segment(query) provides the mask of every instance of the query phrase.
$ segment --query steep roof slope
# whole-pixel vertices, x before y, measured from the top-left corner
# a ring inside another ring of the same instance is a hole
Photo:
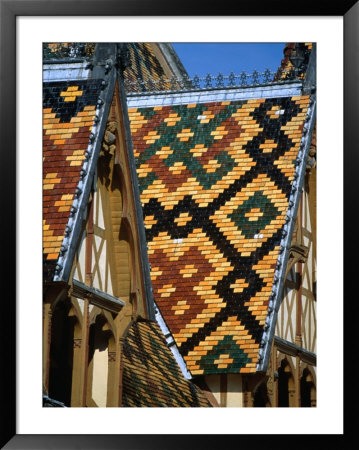
[[[112,96],[114,81],[104,90],[103,78],[88,78],[83,77],[72,79],[45,79],[43,86],[43,237],[44,279],[48,281],[64,272],[64,260],[68,257],[68,252],[75,227],[79,227],[86,203],[86,197],[95,167],[97,156],[102,139],[105,123],[104,98],[108,95]],[[108,100],[105,106],[109,107]],[[61,70],[67,70],[63,66]]]
[[[47,62],[53,58],[55,63],[44,65],[43,93],[43,237],[44,283],[62,281],[67,281],[72,265],[74,253],[79,239],[82,222],[86,217],[86,209],[90,189],[94,180],[95,171],[114,93],[117,74],[113,64],[116,59],[116,46],[111,44],[102,44],[102,49],[87,46],[90,56],[94,54],[102,56],[92,68],[88,67],[88,61],[77,61],[73,59],[56,64],[56,60],[67,57],[73,47],[52,44],[44,49]],[[123,406],[211,406],[200,389],[184,378],[157,324],[148,320],[141,320],[132,325],[124,342],[123,379]],[[105,66],[106,59],[110,63],[109,71]],[[56,51],[60,51],[60,55],[55,56]]]
[[[270,335],[273,331],[273,309],[278,309],[279,289],[287,255],[287,242],[297,203],[298,184],[303,174],[304,152],[307,147],[308,122],[312,123],[313,109],[308,95],[288,94],[288,86],[282,85],[278,91],[256,97],[253,91],[243,100],[207,102],[190,101],[198,95],[183,97],[183,101],[161,97],[150,99],[143,97],[143,105],[153,105],[141,108],[141,98],[129,100],[129,112],[146,229],[153,287],[155,300],[192,375],[216,373],[253,373],[263,364],[264,350],[268,354]],[[140,105],[131,109],[131,104]]]
[[[129,58],[128,65],[124,71],[124,76],[125,84],[129,91],[135,91],[142,92],[146,90],[144,86],[149,81],[155,84],[161,80],[166,81],[167,77],[162,66],[155,55],[151,43],[128,43],[128,56]]]
[[[125,87],[126,91],[131,93],[136,92],[158,91],[169,90],[180,86],[183,79],[189,77],[181,62],[177,56],[171,44],[167,43],[126,43],[127,65],[123,73]]]
[[[123,383],[122,406],[149,407],[210,407],[211,405],[199,388],[189,381],[185,380],[171,352],[168,348],[160,328],[155,322],[145,321],[137,321],[130,328],[124,341],[123,352]]]

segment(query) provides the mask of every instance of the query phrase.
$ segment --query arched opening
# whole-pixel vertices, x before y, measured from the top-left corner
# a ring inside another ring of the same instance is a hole
[[[283,359],[280,366],[278,370],[278,407],[290,407],[294,406],[294,401],[295,387],[294,380],[290,366],[287,360]]]
[[[76,315],[70,314],[71,308],[71,304],[68,299],[65,301],[58,302],[52,314],[51,335],[50,358],[49,385],[49,397],[64,403],[67,406],[71,406],[72,378],[73,374],[74,346],[75,329],[77,322]]]
[[[312,375],[308,369],[304,369],[303,374],[300,380],[301,398],[301,407],[316,407],[316,389],[314,384]]]
[[[268,396],[267,387],[265,382],[262,382],[255,391],[254,393],[253,400],[253,407],[269,407],[271,406],[270,401]]]
[[[107,407],[107,395],[109,371],[109,342],[113,340],[113,335],[109,328],[108,323],[103,315],[99,314],[96,318],[95,322],[90,326],[89,343],[88,372],[87,393],[87,406],[102,407]]]

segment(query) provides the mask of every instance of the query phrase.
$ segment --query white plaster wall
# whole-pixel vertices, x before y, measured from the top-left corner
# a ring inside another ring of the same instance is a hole
[[[78,280],[78,281],[85,282],[85,254],[86,244],[85,246],[86,231],[84,230],[83,234],[82,234],[78,250],[78,261],[74,271],[74,278]]]
[[[79,308],[82,314],[83,317],[84,313],[84,304],[85,304],[84,300],[79,298],[75,298],[75,302],[76,300],[79,306]]]
[[[101,236],[94,234],[94,240],[92,254],[92,260],[93,286],[113,296],[113,294],[110,263],[107,252],[107,241]],[[104,236],[105,234],[105,227],[103,207],[100,193],[96,191],[94,195],[94,225],[102,230]]]
[[[303,334],[303,346],[310,351],[316,353],[316,302],[313,295],[313,283],[315,280],[316,261],[314,259],[313,245],[312,238],[310,234],[312,230],[308,199],[308,195],[303,198],[305,199],[303,207],[304,225],[308,233],[305,233],[303,237],[304,244],[309,248],[309,252],[307,261],[303,268],[303,285],[302,300],[303,322],[302,332]]]
[[[104,337],[100,335],[95,335],[95,350],[93,358],[93,367],[92,390],[92,397],[93,399],[99,407],[106,407],[107,399],[107,390],[108,368],[108,345],[107,341]]]
[[[104,218],[103,211],[101,196],[101,195],[97,190],[94,194],[94,224],[103,229],[105,228]]]
[[[207,375],[205,378],[205,380],[207,384],[215,398],[219,405],[220,403],[220,376],[218,375],[212,374],[214,375]]]
[[[114,295],[113,292],[112,284],[111,271],[111,266],[109,260],[108,260],[106,264],[106,271],[104,277],[105,275],[105,282],[104,291],[112,295]]]
[[[107,248],[106,243],[102,237],[94,235],[94,243],[92,255],[93,261],[93,286],[103,291],[113,295],[112,283],[111,278],[111,271],[110,262],[108,258],[107,252]]]
[[[103,291],[104,269],[104,265],[106,261],[106,243],[102,237],[94,235],[93,239],[92,256],[92,266],[93,282],[93,286]]]
[[[242,376],[239,374],[227,374],[227,407],[243,407],[243,395]],[[220,389],[220,375],[212,374],[214,375],[208,375],[204,378],[209,388],[214,396],[219,405],[220,403],[220,398],[221,394]]]
[[[239,374],[228,374],[227,379],[227,407],[243,407],[243,395],[242,376]]]
[[[283,297],[282,302],[279,309],[277,317],[276,329],[275,334],[280,337],[289,341],[294,342],[295,336],[296,306],[295,308],[296,295],[296,291],[286,284],[283,290]],[[290,282],[294,282],[295,272],[293,268],[288,274],[287,279]]]

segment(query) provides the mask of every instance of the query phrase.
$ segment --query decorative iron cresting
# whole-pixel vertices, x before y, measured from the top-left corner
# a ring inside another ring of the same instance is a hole
[[[290,81],[297,81],[298,77],[293,67],[289,70],[281,70],[282,79],[278,79],[278,71],[275,72],[267,69],[262,72],[255,70],[251,73],[243,71],[239,74],[232,72],[228,75],[219,74],[215,76],[208,73],[205,77],[200,77],[195,74],[193,78],[187,77],[181,78],[160,78],[156,80],[152,79],[145,80],[141,79],[124,79],[125,87],[127,95],[137,95],[146,93],[151,94],[158,92],[168,91],[172,92],[185,91],[211,90],[216,89],[226,89],[241,88],[284,83]]]

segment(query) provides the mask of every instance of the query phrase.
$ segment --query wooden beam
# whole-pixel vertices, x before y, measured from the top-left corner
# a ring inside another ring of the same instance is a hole
[[[279,337],[275,335],[274,339],[274,343],[276,347],[280,352],[290,356],[299,356],[302,361],[312,366],[316,366],[316,354],[309,351],[293,343]]]
[[[120,299],[102,291],[96,288],[88,286],[85,284],[75,279],[73,279],[72,295],[78,298],[84,299],[88,299],[89,303],[106,310],[117,313],[125,306],[126,302]]]

